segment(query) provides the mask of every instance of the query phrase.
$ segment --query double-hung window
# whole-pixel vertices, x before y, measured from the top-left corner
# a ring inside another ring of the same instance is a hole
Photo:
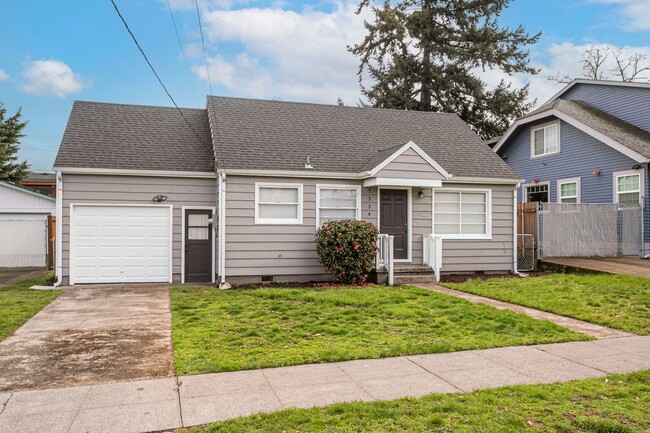
[[[443,239],[491,239],[491,191],[464,190],[458,191],[437,190],[434,194],[434,234],[441,235]]]
[[[261,183],[256,183],[255,206],[255,220],[256,224],[302,224],[303,216],[303,184]]]
[[[640,173],[627,173],[614,173],[615,179],[616,202],[623,206],[636,205],[640,204],[642,184]]]
[[[572,204],[576,204],[580,203],[580,178],[574,178],[572,179],[568,179],[558,180],[558,202],[561,203]]]
[[[560,149],[559,121],[547,124],[536,127],[531,128],[531,157],[537,157],[559,153]]]
[[[346,219],[356,220],[360,219],[360,214],[361,186],[317,185],[317,215],[316,222],[317,228],[327,221],[338,220],[348,220]]]

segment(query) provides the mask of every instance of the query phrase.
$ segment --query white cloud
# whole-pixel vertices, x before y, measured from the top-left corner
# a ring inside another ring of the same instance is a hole
[[[650,30],[650,5],[650,1],[646,0],[592,0],[592,2],[597,3],[615,5],[619,6],[620,8],[619,12],[622,18],[621,25],[624,29],[631,30]]]
[[[0,82],[5,81],[7,81],[12,78],[11,77],[9,74],[2,69],[0,69]]]
[[[29,62],[22,73],[23,77],[23,81],[20,87],[25,93],[41,96],[51,96],[64,97],[79,92],[83,89],[92,85],[92,81],[84,79],[81,75],[74,73],[70,67],[63,62],[56,60],[35,60]]]
[[[355,14],[356,2],[349,1],[345,3],[337,3],[331,12],[316,11],[309,8],[299,12],[274,8],[251,8],[235,10],[212,10],[203,12],[204,29],[209,42],[218,47],[220,43],[234,42],[242,47],[239,53],[232,56],[215,55],[209,59],[210,76],[213,83],[219,84],[238,95],[265,98],[278,97],[287,99],[334,103],[339,96],[352,106],[360,96],[357,75],[358,59],[347,51],[347,45],[361,41],[364,35],[363,17]],[[207,78],[204,66],[196,66],[195,70],[203,80]]]

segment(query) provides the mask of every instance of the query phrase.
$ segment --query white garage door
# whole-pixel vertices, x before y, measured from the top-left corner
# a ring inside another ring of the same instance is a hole
[[[70,279],[72,284],[93,283],[136,282],[171,282],[171,206],[91,206],[73,205],[71,224],[71,272]]]

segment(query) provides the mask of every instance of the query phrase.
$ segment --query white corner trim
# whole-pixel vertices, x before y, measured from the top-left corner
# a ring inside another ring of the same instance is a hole
[[[408,226],[407,243],[408,247],[407,252],[407,259],[395,259],[394,261],[398,263],[408,263],[412,262],[413,229],[412,216],[413,212],[412,199],[412,188],[403,186],[381,186],[377,188],[377,228],[381,231],[381,224],[380,220],[381,210],[381,189],[388,189],[407,190],[407,216]]]
[[[492,227],[493,223],[492,218],[492,189],[467,188],[463,188],[445,187],[447,188],[435,189],[433,190],[432,201],[432,231],[435,236],[439,236],[444,240],[492,240]],[[486,194],[486,234],[437,234],[435,231],[435,198],[436,192],[467,193],[481,193]]]
[[[255,182],[255,225],[299,225],[303,224],[303,212],[304,208],[303,195],[303,183],[288,183],[278,182],[274,183],[266,182]],[[296,189],[298,190],[298,219],[286,219],[264,218],[260,218],[259,213],[259,193],[260,187]]]
[[[561,185],[565,184],[576,183],[577,204],[581,204],[581,177],[574,177],[572,178],[558,179],[556,183],[557,193],[557,203],[561,203]],[[550,198],[550,190],[549,192],[549,200]]]
[[[605,144],[609,146],[639,163],[645,163],[650,161],[648,158],[622,144],[584,124],[556,109],[551,109],[541,113],[515,121],[493,149],[494,153],[498,151],[517,128],[521,126],[547,117],[554,116],[560,119],[582,131]]]
[[[404,145],[378,165],[369,171],[368,175],[372,177],[376,175],[377,173],[388,165],[407,150],[412,149],[420,156],[430,165],[436,170],[446,179],[450,177],[449,173],[442,168],[437,162],[430,157],[418,146],[412,141],[410,141]]]
[[[54,171],[59,171],[66,174],[108,175],[129,176],[158,177],[171,177],[194,178],[216,178],[217,174],[213,172],[176,171],[148,170],[115,169],[64,167],[54,167]]]
[[[213,219],[212,227],[211,232],[212,230],[211,253],[211,282],[215,284],[215,250],[216,246],[215,242],[216,234],[216,228],[214,222],[214,218],[216,211],[215,206],[182,206],[181,209],[181,272],[181,284],[185,284],[185,255],[186,215],[186,210],[209,210],[213,213],[211,219]]]
[[[347,184],[316,184],[316,229],[320,229],[320,189],[348,189],[357,191],[357,198],[355,219],[360,221],[361,217],[361,206],[362,196],[361,189],[362,189],[361,185]]]
[[[373,178],[364,179],[363,185],[364,187],[385,186],[392,186],[415,187],[429,187],[427,188],[442,187],[442,180],[425,180],[417,179],[395,178]]]

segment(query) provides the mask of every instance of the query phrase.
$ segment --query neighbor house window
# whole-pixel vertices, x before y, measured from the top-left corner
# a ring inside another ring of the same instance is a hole
[[[440,235],[445,239],[491,239],[491,192],[472,190],[455,191],[437,190],[434,194],[434,234]]]
[[[548,182],[541,184],[534,184],[524,185],[524,202],[549,202],[550,193],[549,188]]]
[[[317,185],[317,213],[316,224],[318,228],[325,222],[335,220],[344,220],[349,219],[356,220],[360,219],[360,210],[361,186],[331,186]]]
[[[616,202],[623,206],[628,205],[640,205],[642,184],[640,173],[619,173],[621,174],[614,173],[615,179]]]
[[[302,216],[303,206],[303,188],[302,184],[274,184],[256,183],[255,211],[255,220],[256,224],[302,224],[303,214]]]
[[[574,179],[570,179],[558,180],[558,202],[560,203],[575,204],[580,203],[580,181],[579,177]]]
[[[531,144],[532,142],[531,157],[537,157],[559,153],[560,144],[559,141],[559,125],[558,121],[553,123],[547,124],[531,129]]]

